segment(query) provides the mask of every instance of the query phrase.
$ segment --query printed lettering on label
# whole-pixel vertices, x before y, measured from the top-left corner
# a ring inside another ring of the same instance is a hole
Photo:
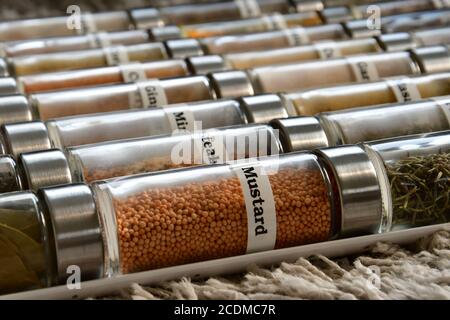
[[[195,149],[194,148],[196,163],[211,164],[218,164],[225,163],[228,159],[228,155],[226,149],[225,137],[219,133],[220,131],[212,129],[202,132],[199,136],[194,139],[194,143]]]
[[[355,77],[358,82],[365,81],[375,80],[379,79],[379,77],[378,72],[374,63],[368,61],[364,61],[358,58],[356,59],[348,58],[347,60],[349,63],[352,69],[353,73]]]
[[[168,121],[171,128],[172,132],[176,133],[181,131],[194,132],[196,128],[195,127],[195,118],[193,112],[190,110],[186,109],[174,111],[169,109],[165,109],[166,117]]]
[[[106,61],[108,65],[112,66],[116,65],[129,63],[129,59],[128,54],[126,47],[122,46],[116,46],[118,47],[114,47],[104,48],[103,51],[105,55]]]
[[[120,65],[119,67],[122,75],[123,81],[126,83],[130,83],[148,80],[144,70],[143,71],[142,64],[138,63],[134,63],[132,64]]]
[[[311,42],[308,35],[304,28],[300,27],[296,27],[295,29],[289,29],[283,30],[283,32],[287,38],[290,46],[296,46],[303,45]]]
[[[235,2],[239,10],[241,17],[244,18],[257,17],[261,15],[261,11],[258,3],[257,0],[235,0]]]
[[[331,42],[322,42],[314,44],[314,47],[317,51],[321,59],[334,58],[343,56],[342,55],[340,50],[336,45],[336,43],[329,41]]]
[[[80,31],[81,34],[88,34],[97,32],[97,28],[94,17],[93,16],[91,13],[85,13],[81,15],[80,22],[81,26]]]
[[[256,163],[246,163],[248,164],[233,165],[232,169],[238,177],[243,191],[247,215],[248,229],[247,252],[248,253],[274,249],[276,241],[276,214],[274,198],[268,175],[264,171],[260,164]]]
[[[404,102],[420,100],[421,99],[421,95],[416,85],[409,80],[410,79],[404,78],[406,79],[402,79],[388,80],[386,81],[390,88],[394,94],[398,102]]]

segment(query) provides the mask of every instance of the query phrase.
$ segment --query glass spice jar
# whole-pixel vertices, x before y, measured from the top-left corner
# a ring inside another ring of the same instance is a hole
[[[15,111],[24,106],[22,114],[18,112],[14,114],[5,108],[5,114],[2,118],[16,123],[5,124],[0,131],[0,146],[3,154],[9,154],[16,158],[22,153],[27,152],[45,150],[53,148],[62,149],[66,147],[83,145],[107,141],[171,134],[172,130],[170,123],[173,114],[185,115],[186,128],[192,131],[196,122],[201,124],[202,129],[206,129],[251,123],[265,123],[274,118],[283,118],[296,114],[287,109],[278,95],[265,95],[263,96],[251,96],[238,99],[223,99],[173,105],[162,108],[150,108],[74,116],[45,121],[31,121],[32,117],[27,108],[27,100],[23,97],[16,97]],[[216,117],[219,113],[222,117]]]
[[[284,29],[302,26],[310,26],[322,24],[322,20],[317,11],[307,11],[309,12],[289,13],[291,14],[282,15],[279,13],[273,13],[260,17],[249,19],[236,20],[221,22],[215,22],[199,24],[187,25],[181,26],[181,31],[184,36],[190,38],[202,38],[229,35],[261,32]]]
[[[157,9],[149,8],[143,8],[141,9],[135,9],[127,11],[118,11],[95,13],[89,13],[85,12],[81,13],[79,20],[66,16],[6,21],[0,23],[0,41],[11,41],[51,37],[65,36],[92,33],[104,31],[119,31],[137,28],[137,29],[161,26],[165,23],[161,20]]]
[[[287,29],[256,33],[252,34],[232,35],[205,38],[199,40],[205,53],[210,54],[219,54],[241,52],[266,50],[307,44],[315,41],[328,40],[348,39],[347,33],[341,24],[327,24],[325,25],[306,27],[298,27]]]
[[[410,136],[393,139],[381,140],[366,144],[365,147],[373,162],[378,172],[382,190],[383,202],[383,219],[380,228],[381,232],[434,224],[447,223],[450,219],[450,131],[444,131],[423,135]]]
[[[337,162],[337,152],[323,151],[321,155],[306,153],[289,154],[264,158],[251,162],[171,170],[158,173],[131,176],[127,178],[95,183],[90,187],[83,184],[68,185],[41,189],[37,195],[37,211],[43,212],[45,223],[44,231],[50,234],[46,243],[53,248],[54,260],[46,260],[55,272],[51,284],[64,283],[68,277],[67,267],[74,264],[80,267],[82,281],[101,277],[147,270],[294,246],[323,241],[339,236],[348,236],[376,232],[381,218],[381,197],[375,169],[362,148],[350,146],[340,150]],[[25,290],[26,286],[18,284],[13,290]],[[19,272],[14,276],[22,278],[23,273]],[[358,214],[354,215],[354,208],[358,208]]]
[[[50,72],[94,68],[108,66],[112,66],[134,62],[157,61],[172,58],[182,58],[192,55],[202,55],[202,50],[198,41],[191,39],[183,39],[179,40],[171,40],[164,42],[147,43],[127,46],[119,46],[94,49],[43,54],[15,57],[9,59],[9,65],[12,72],[17,76]]]
[[[377,80],[381,78],[403,75],[409,75],[432,72],[442,72],[450,70],[450,52],[446,46],[434,46],[414,49],[410,52],[397,52],[379,53],[332,59],[324,61],[316,61],[254,68],[248,71],[256,92],[260,93],[281,92],[291,92],[308,88],[324,86],[328,84],[335,84],[370,81]]]
[[[253,95],[253,88],[246,74],[241,71],[230,71],[211,74],[207,76],[194,76],[155,80],[142,81],[135,83],[121,84],[80,89],[67,90],[29,95],[29,105],[33,111],[36,119],[45,120],[74,115],[122,110],[133,108],[145,108],[185,102],[234,97],[246,95]]]
[[[321,112],[342,110],[343,109],[389,103],[417,101],[417,100],[446,95],[450,95],[450,73],[445,72],[443,73],[427,74],[414,76],[405,76],[395,77],[384,80],[333,86],[329,86],[295,92],[284,94],[282,96],[286,103],[291,105],[298,115],[311,116]]]
[[[160,79],[190,75],[191,73],[184,59],[171,59],[140,63],[133,63],[114,66],[67,71],[44,73],[21,76],[17,77],[18,88],[24,94],[28,94],[51,91],[64,90],[105,85],[109,85],[142,81],[153,79]]]

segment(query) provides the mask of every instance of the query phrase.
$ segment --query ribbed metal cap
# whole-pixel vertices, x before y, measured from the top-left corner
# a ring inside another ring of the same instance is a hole
[[[4,156],[0,156],[0,193],[4,193],[9,192],[22,190],[22,186],[21,183],[20,178],[17,171],[17,165],[15,161],[11,156],[7,155],[2,155]]]
[[[267,94],[263,95],[243,97],[239,99],[240,104],[241,108],[244,112],[249,123],[267,123],[272,120],[278,118],[287,118],[289,115],[286,109],[282,100],[278,95],[274,94]]]
[[[182,37],[180,28],[176,26],[165,26],[161,27],[156,27],[151,29],[150,28],[148,32],[152,41],[163,41],[175,39],[178,39]]]
[[[346,7],[342,6],[343,7],[332,7],[323,9],[323,10],[319,12],[323,19],[326,23],[336,23],[348,21],[353,20],[354,18],[351,11]]]
[[[349,21],[344,24],[344,26],[351,37],[356,39],[359,38],[367,38],[376,36],[381,35],[381,30],[376,28],[369,28],[367,24],[367,19],[364,19],[360,20]]]
[[[253,87],[250,80],[245,72],[241,71],[226,71],[222,72],[214,73],[207,75],[210,79],[213,88],[215,92],[219,98],[233,98],[237,97],[254,95]]]
[[[70,168],[67,160],[63,152],[55,149],[55,150],[40,151],[28,153],[24,153],[19,156],[18,162],[22,171],[22,180],[24,187],[35,191],[43,187],[58,185],[68,184],[72,182],[72,177]]]
[[[14,123],[18,122],[31,121],[33,118],[31,107],[26,97],[21,95],[14,95],[8,96],[0,97],[0,125],[3,124]]]
[[[128,10],[130,18],[133,24],[136,29],[147,29],[155,27],[160,27],[164,26],[164,22],[160,15],[159,10],[152,8],[140,8],[136,9]]]
[[[27,122],[3,125],[1,129],[1,139],[3,152],[11,155],[16,158],[22,153],[34,151],[47,150],[52,148],[47,129],[44,123],[40,121],[34,121],[32,122]]]
[[[177,59],[178,58],[185,58],[193,56],[198,56],[204,54],[200,44],[198,40],[194,39],[179,39],[177,40],[169,40],[165,42],[166,47],[171,58]]]
[[[100,224],[93,195],[89,187],[83,184],[72,184],[72,185],[44,188],[39,191],[38,195],[41,200],[43,198],[44,206],[48,214],[54,236],[55,246],[55,254],[59,284],[65,283],[67,277],[72,273],[68,272],[68,267],[74,266],[81,271],[81,280],[84,281],[102,277],[103,273],[103,259],[104,249]]]
[[[0,58],[0,77],[7,77],[11,74],[9,74],[8,65],[6,60],[2,58]]]
[[[328,140],[326,134],[317,118],[304,116],[305,117],[295,117],[284,119],[274,119],[268,124],[279,131],[279,136],[285,152],[290,152],[308,150],[325,147],[329,146]]]
[[[429,47],[425,47],[419,48],[412,50],[412,55],[415,59],[421,69],[422,73],[434,73],[439,72],[450,71],[450,50],[445,46],[431,46]]]
[[[413,49],[417,46],[413,38],[409,33],[405,32],[399,32],[401,33],[384,34],[377,37],[378,42],[379,42],[381,47],[386,51],[401,51]]]
[[[323,161],[333,174],[332,180],[334,179],[339,190],[339,196],[341,211],[341,226],[340,235],[347,236],[358,234],[377,233],[379,229],[382,216],[382,202],[381,191],[377,176],[377,172],[365,151],[359,146],[350,145],[337,147],[321,149],[314,151]]]
[[[319,0],[292,0],[292,1],[295,6],[297,12],[322,11],[324,9],[324,5],[323,1]]]
[[[206,74],[212,72],[225,71],[226,67],[224,59],[218,55],[208,55],[206,56],[200,56],[190,57],[186,59],[188,65],[190,69],[193,74]]]
[[[10,95],[19,94],[19,88],[17,82],[14,78],[8,77],[3,77],[5,78],[0,78],[0,96],[5,96]]]

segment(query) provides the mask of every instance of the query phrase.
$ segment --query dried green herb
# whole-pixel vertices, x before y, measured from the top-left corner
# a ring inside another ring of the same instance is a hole
[[[2,294],[27,289],[37,288],[42,286],[42,277],[45,272],[44,248],[41,242],[38,221],[34,218],[30,216],[29,212],[20,212],[16,210],[7,211],[9,210],[0,209],[0,293]]]
[[[391,188],[393,207],[393,225],[426,225],[446,222],[450,220],[450,153],[425,156],[409,157],[386,166]]]

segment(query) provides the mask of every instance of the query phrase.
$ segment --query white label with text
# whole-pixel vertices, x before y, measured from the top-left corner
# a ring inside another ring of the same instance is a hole
[[[195,119],[194,115],[192,111],[188,109],[184,109],[183,111],[172,111],[169,109],[164,109],[167,119],[171,128],[172,132],[195,132]]]
[[[80,30],[80,34],[88,34],[97,32],[97,28],[94,17],[93,16],[91,13],[85,13],[81,15],[80,20],[81,27]]]
[[[335,42],[331,41],[327,42],[323,42],[317,43],[313,45],[316,50],[318,53],[321,59],[335,58],[343,56],[342,55],[340,50],[337,46]]]
[[[115,66],[116,65],[129,63],[129,59],[128,54],[126,47],[122,46],[115,46],[117,47],[113,47],[103,48],[103,52],[104,52],[107,64],[111,66]]]
[[[167,97],[164,90],[159,81],[160,80],[151,80],[139,82],[136,82],[137,90],[129,94],[129,102],[130,108],[138,108],[161,107],[168,104]]]
[[[144,70],[143,71],[142,64],[138,63],[133,63],[131,64],[120,65],[119,68],[122,75],[123,81],[126,83],[130,83],[144,81],[148,80]]]
[[[216,130],[208,130],[203,132],[200,137],[195,140],[195,145],[196,159],[198,159],[197,156],[201,156],[201,162],[197,163],[212,164],[220,164],[225,163],[228,159],[225,145],[224,136],[220,134],[216,134],[220,132]]]
[[[247,163],[231,167],[238,177],[243,191],[247,213],[248,229],[247,253],[249,253],[274,249],[276,241],[276,215],[275,204],[269,178],[262,167],[257,163]]]
[[[257,0],[235,0],[235,2],[239,10],[241,17],[244,18],[257,17],[261,15],[261,11],[258,3]]]
[[[310,43],[310,40],[308,35],[304,28],[300,27],[297,27],[293,29],[287,29],[283,31],[287,38],[290,46],[297,46],[306,44]]]
[[[386,81],[390,88],[394,94],[398,102],[404,102],[420,100],[421,99],[421,95],[416,85],[406,78],[400,79],[388,80]]]
[[[347,58],[347,60],[350,65],[352,70],[355,77],[358,82],[367,81],[378,80],[379,78],[378,72],[375,64],[371,62],[367,61],[365,61],[360,58],[352,57],[354,58]]]

